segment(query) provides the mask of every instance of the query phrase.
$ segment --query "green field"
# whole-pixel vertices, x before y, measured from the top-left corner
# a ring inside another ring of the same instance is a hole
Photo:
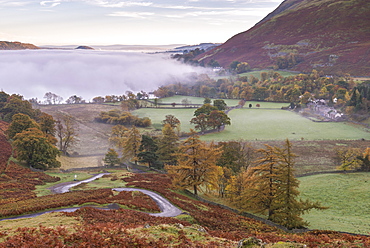
[[[231,125],[226,127],[224,131],[217,133],[208,134],[202,138],[205,140],[213,140],[217,141],[222,140],[283,140],[287,138],[291,140],[345,140],[370,139],[370,132],[347,124],[342,122],[314,122],[293,112],[279,109],[258,109],[254,108],[250,109],[245,108],[243,109],[236,109],[229,112],[229,116],[231,119]]]
[[[303,216],[306,221],[310,222],[309,228],[314,229],[318,229],[342,231],[354,233],[370,234],[370,173],[356,173],[352,174],[325,174],[299,178],[301,183],[299,189],[303,199],[309,199],[312,201],[319,201],[324,206],[329,207],[329,209],[320,211],[318,210],[313,210]]]
[[[133,111],[133,114],[138,116],[139,117],[148,117],[151,119],[153,127],[157,129],[161,129],[162,128],[162,124],[161,123],[165,118],[166,115],[173,115],[180,120],[181,124],[181,131],[186,132],[188,132],[192,127],[194,130],[194,126],[190,124],[190,121],[193,117],[193,113],[194,115],[195,108],[183,109],[178,108],[178,109],[174,108],[172,109],[150,108],[143,108]]]
[[[231,110],[228,115],[231,119],[231,125],[226,127],[224,131],[209,134],[202,136],[202,140],[208,141],[245,140],[283,140],[288,138],[290,140],[349,140],[370,139],[370,132],[364,128],[357,127],[343,122],[314,122],[297,114],[298,113],[280,109],[288,104],[284,103],[260,102],[251,101],[246,103],[245,108]],[[133,111],[133,114],[142,117],[149,117],[152,121],[153,127],[157,129],[161,129],[161,123],[165,118],[165,116],[171,114],[178,118],[181,122],[181,131],[188,132],[190,129],[195,127],[189,123],[192,117],[193,119],[194,108],[185,109],[171,108],[144,108]],[[168,98],[164,98],[164,102],[181,102],[182,96],[175,96]],[[193,102],[201,103],[204,98],[188,97]],[[237,103],[238,100],[225,100],[229,103]],[[248,108],[249,104],[252,104],[253,108]],[[260,103],[260,108],[255,106]]]
[[[159,103],[165,103],[169,104],[173,103],[182,104],[182,100],[184,99],[188,99],[189,103],[194,104],[203,104],[205,98],[199,97],[186,96],[176,95],[177,96],[168,97],[159,99]],[[227,106],[231,106],[230,107],[238,105],[238,104],[240,100],[238,99],[223,99],[227,105]],[[211,99],[212,103],[214,99]]]
[[[244,76],[248,76],[248,77],[252,75],[255,77],[259,78],[260,80],[260,75],[262,72],[266,72],[268,73],[271,71],[267,70],[261,70],[257,71],[253,71],[240,74],[238,76],[242,77]],[[285,77],[292,76],[297,74],[299,73],[284,71],[274,71],[277,72],[282,76]]]

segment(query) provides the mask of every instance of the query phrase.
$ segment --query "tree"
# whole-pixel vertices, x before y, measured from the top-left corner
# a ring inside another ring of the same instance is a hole
[[[334,159],[335,161],[338,165],[338,169],[343,170],[347,170],[356,169],[360,167],[361,161],[358,157],[362,154],[361,153],[360,149],[356,148],[338,148],[336,149],[335,150],[335,155]]]
[[[357,157],[361,162],[359,170],[362,171],[369,172],[370,170],[370,149],[368,146],[362,156],[359,156]]]
[[[178,129],[178,131],[179,131],[181,123],[180,120],[173,115],[166,115],[164,120],[162,122],[163,125],[168,124],[170,125],[172,129]]]
[[[215,129],[216,129],[216,127],[219,132],[221,128],[221,126],[227,125],[231,125],[230,119],[225,112],[216,110],[215,110],[211,112],[208,118],[207,125]]]
[[[73,95],[74,96],[70,96],[66,101],[67,104],[77,104],[84,103],[84,101],[81,96]]]
[[[204,104],[204,105],[196,110],[195,109],[194,116],[199,116],[201,114],[209,115],[213,110],[218,110],[218,108],[214,106],[213,106],[210,104]]]
[[[37,128],[30,128],[15,135],[13,144],[17,152],[17,158],[26,162],[28,166],[38,169],[44,170],[50,168],[56,168],[61,166],[60,162],[56,160],[56,157],[60,155],[58,149],[48,142],[47,138],[43,132]]]
[[[302,228],[308,224],[300,217],[303,213],[313,208],[323,209],[319,203],[312,203],[308,201],[298,200],[299,194],[298,188],[299,184],[298,180],[294,176],[294,157],[297,157],[292,151],[292,145],[287,139],[283,148],[273,147],[266,145],[266,149],[260,149],[259,152],[261,155],[254,167],[250,167],[247,172],[247,180],[243,194],[244,207],[251,209],[257,212],[267,212],[268,219],[277,223],[285,226],[290,229],[297,228]]]
[[[28,116],[28,115],[20,113],[12,116],[12,121],[7,131],[6,132],[9,139],[14,139],[15,135],[30,128],[35,128],[40,129],[40,126],[32,119]]]
[[[210,104],[211,103],[211,99],[207,97],[205,98],[204,99],[203,103],[206,104]]]
[[[168,165],[173,165],[177,163],[176,153],[178,152],[178,142],[179,138],[178,137],[172,128],[169,124],[165,124],[163,128],[162,129],[162,136],[159,140],[157,153],[161,162]]]
[[[141,135],[138,129],[134,126],[126,132],[125,133],[125,137],[122,148],[122,155],[128,158],[126,159],[128,160],[134,160],[135,164],[137,164],[138,160],[138,155],[141,142]]]
[[[109,140],[113,145],[120,149],[122,149],[124,144],[125,138],[125,134],[128,130],[125,126],[121,125],[115,125],[112,129],[111,134]]]
[[[201,114],[191,119],[190,122],[191,123],[195,125],[195,129],[200,130],[204,135],[204,131],[208,128],[208,119],[206,114],[202,113]]]
[[[21,113],[22,114],[28,115],[29,117],[34,118],[35,116],[35,110],[32,109],[32,105],[29,101],[23,100],[23,96],[13,94],[13,95],[9,96],[6,103],[2,109],[0,109],[0,115],[2,116],[3,120],[10,123],[12,120],[13,115]]]
[[[217,166],[217,170],[215,178],[215,182],[218,190],[218,196],[222,198],[226,196],[226,190],[228,186],[231,182],[233,173],[232,172],[229,168]]]
[[[238,64],[236,68],[236,72],[239,74],[246,72],[250,70],[250,65],[246,62],[242,62]]]
[[[54,145],[57,143],[57,139],[55,138],[56,130],[55,125],[56,121],[55,120],[51,115],[44,113],[42,113],[38,118],[38,123],[40,126],[41,131],[43,131],[47,137],[50,143]]]
[[[45,92],[44,98],[47,104],[58,104],[56,103],[60,104],[63,100],[63,98],[62,97],[55,94],[51,92],[47,92],[46,94]]]
[[[226,142],[219,142],[218,145],[221,149],[222,153],[217,163],[218,166],[225,167],[229,168],[232,172],[235,175],[243,171],[247,170],[248,167],[252,165],[253,161],[255,158],[255,150],[250,144],[243,142],[231,141]]]
[[[110,148],[105,156],[103,160],[104,162],[110,166],[113,166],[120,163],[120,160],[118,154],[115,149]]]
[[[158,156],[156,153],[158,149],[158,146],[152,136],[146,135],[142,135],[141,143],[139,148],[138,159],[139,157],[139,162],[148,163],[149,168],[150,167],[154,167],[160,169],[162,168],[162,164],[158,162]]]
[[[215,147],[213,144],[208,145],[204,142],[200,141],[199,137],[194,130],[191,130],[191,136],[183,143],[179,146],[178,161],[178,165],[164,167],[172,177],[174,185],[181,188],[193,188],[194,194],[197,195],[199,186],[209,184],[214,185],[218,169],[216,162],[221,153],[220,149]]]
[[[68,150],[77,144],[78,140],[78,125],[74,118],[70,115],[63,114],[59,114],[57,115],[56,126],[56,134],[58,138],[59,144],[59,150],[63,152],[62,153],[66,155],[68,154]]]
[[[226,109],[227,105],[224,100],[220,99],[215,100],[213,102],[213,106],[217,108],[218,110],[222,111]]]

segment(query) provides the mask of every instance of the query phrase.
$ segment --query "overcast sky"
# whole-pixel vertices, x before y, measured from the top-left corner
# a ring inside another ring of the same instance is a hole
[[[113,0],[0,0],[0,40],[25,42],[40,45],[107,45],[114,44],[139,45],[196,44],[206,42],[222,43],[234,35],[250,28],[278,6],[284,0],[150,0],[133,0],[129,1]]]

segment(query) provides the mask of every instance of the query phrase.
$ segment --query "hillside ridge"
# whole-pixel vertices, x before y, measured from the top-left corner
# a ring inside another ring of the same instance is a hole
[[[0,50],[16,50],[33,49],[40,49],[40,48],[32,44],[26,43],[16,42],[4,41],[0,41]]]
[[[228,67],[232,61],[248,62],[252,68],[286,69],[304,72],[310,72],[315,69],[326,74],[342,75],[347,73],[358,76],[370,76],[370,42],[368,38],[370,34],[370,2],[366,0],[357,0],[351,1],[337,0],[286,0],[275,10],[250,29],[235,35],[219,47],[197,57],[199,62],[206,64],[214,60],[224,67]]]

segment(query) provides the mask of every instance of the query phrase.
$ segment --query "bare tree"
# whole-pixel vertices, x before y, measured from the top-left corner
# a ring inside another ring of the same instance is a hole
[[[68,154],[68,150],[72,147],[77,144],[78,140],[78,125],[77,123],[71,115],[59,113],[57,117],[56,124],[56,133],[58,138],[59,144],[59,148],[65,155]]]

